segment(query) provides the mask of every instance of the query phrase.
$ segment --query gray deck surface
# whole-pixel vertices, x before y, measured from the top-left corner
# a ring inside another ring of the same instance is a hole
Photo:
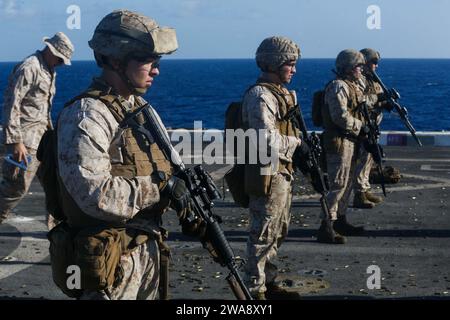
[[[386,147],[387,159],[386,164],[399,168],[403,176],[399,184],[387,186],[388,196],[384,203],[371,210],[349,209],[349,221],[366,226],[367,232],[362,236],[349,238],[346,245],[332,245],[320,244],[315,241],[315,234],[319,224],[319,200],[302,181],[296,185],[296,195],[293,202],[292,219],[288,238],[279,251],[279,268],[284,276],[299,277],[304,299],[367,299],[378,298],[401,299],[407,298],[422,299],[444,299],[450,297],[450,148],[436,147]],[[46,237],[44,194],[36,179],[29,193],[15,210],[15,217],[0,225],[0,299],[69,299],[53,284],[48,253],[49,244]],[[199,243],[182,237],[173,211],[164,218],[165,227],[169,229],[173,258],[170,277],[171,299],[234,299],[225,279],[228,270],[214,263]],[[222,226],[236,254],[243,257],[246,243],[247,211],[234,206],[228,193],[225,200],[217,203],[215,212],[223,217],[224,222]],[[367,286],[367,268],[372,265],[379,266],[381,273],[381,289],[370,290]],[[226,167],[217,166],[206,166],[216,179],[224,175]],[[222,179],[217,179],[218,185],[222,186]]]

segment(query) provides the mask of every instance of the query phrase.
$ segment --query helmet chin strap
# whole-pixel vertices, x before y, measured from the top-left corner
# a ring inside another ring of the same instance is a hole
[[[266,69],[268,70],[267,71],[263,71],[265,74],[270,75],[268,74],[276,75],[278,79],[278,81],[276,82],[282,83],[281,80],[281,66],[275,69],[271,68]],[[273,80],[274,79],[270,80],[273,81]]]
[[[133,95],[141,96],[145,94],[147,92],[148,88],[142,88],[136,87],[125,73],[126,72],[121,71],[117,71],[118,74],[127,86],[130,91]]]
[[[126,74],[125,70],[126,68],[126,63],[121,65],[119,69],[115,69],[115,71],[126,85],[131,93],[134,95],[141,96],[145,94],[147,92],[148,88],[142,88],[136,87],[130,79]]]

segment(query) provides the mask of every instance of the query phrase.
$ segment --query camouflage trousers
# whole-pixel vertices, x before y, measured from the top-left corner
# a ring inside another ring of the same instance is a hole
[[[359,157],[356,169],[356,178],[354,186],[354,192],[368,192],[371,188],[370,181],[369,183],[370,172],[374,162],[372,155],[366,151],[364,147],[361,147],[359,153]]]
[[[352,142],[347,139],[343,139],[341,148],[340,149],[340,153],[327,153],[326,157],[327,161],[327,168],[330,186],[330,189],[327,198],[330,208],[331,220],[336,220],[340,216],[344,216],[346,212],[356,176],[356,169],[358,154],[358,145]],[[326,218],[322,211],[322,219]]]
[[[124,273],[123,279],[117,287],[106,290],[98,291],[85,290],[83,294],[80,298],[82,300],[155,300],[157,296],[158,292],[160,270],[160,266],[159,262],[160,258],[158,245],[156,240],[151,239],[140,245],[129,253],[121,256],[120,263],[123,269]]]
[[[25,196],[28,191],[32,181],[34,179],[39,163],[36,157],[36,150],[27,148],[27,152],[32,158],[31,163],[29,163],[26,171],[19,169],[15,166],[3,160],[2,170],[3,176],[0,186],[0,218],[5,219],[10,211],[17,206],[21,199]],[[6,145],[6,154],[11,153],[11,147]]]
[[[249,221],[249,236],[246,251],[247,259],[245,279],[251,293],[266,292],[266,284],[273,283],[278,273],[277,268],[274,262],[278,250],[288,233],[288,229],[290,221],[290,211],[292,196],[292,176],[278,173],[273,176],[271,184],[271,194],[265,197],[250,197],[249,210],[250,214]]]

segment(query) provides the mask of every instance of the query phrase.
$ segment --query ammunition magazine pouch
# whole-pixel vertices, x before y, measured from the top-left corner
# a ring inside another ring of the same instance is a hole
[[[149,239],[148,235],[142,231],[133,229],[105,227],[103,226],[86,228],[79,230],[72,229],[65,223],[61,223],[49,232],[48,237],[50,244],[50,256],[54,282],[66,295],[73,298],[77,298],[81,296],[83,290],[93,290],[97,291],[115,287],[119,284],[123,277],[123,270],[120,265],[120,257],[124,254],[132,250]]]

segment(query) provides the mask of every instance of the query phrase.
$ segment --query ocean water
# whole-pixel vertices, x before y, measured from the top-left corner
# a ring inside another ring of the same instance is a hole
[[[162,59],[160,73],[145,97],[159,113],[167,127],[176,128],[193,128],[195,121],[202,121],[203,128],[223,129],[225,109],[231,101],[240,101],[245,90],[254,83],[260,73],[253,59],[216,60],[166,60]],[[400,103],[408,109],[412,123],[418,131],[450,131],[450,59],[383,59],[378,70],[380,76],[388,87],[395,87],[402,96]],[[288,88],[296,90],[308,127],[315,131],[311,121],[311,99],[314,92],[321,89],[334,76],[331,70],[334,66],[334,59],[303,59],[298,62],[297,73]],[[100,71],[93,61],[75,61],[71,67],[62,67],[57,69],[57,92],[53,102],[52,116],[55,120],[65,102],[83,91],[89,84],[93,76],[98,75]],[[385,113],[385,117],[381,126],[382,130],[406,130],[398,117],[393,113]],[[15,63],[0,63],[0,105],[2,105],[4,88],[7,84],[7,78]]]

